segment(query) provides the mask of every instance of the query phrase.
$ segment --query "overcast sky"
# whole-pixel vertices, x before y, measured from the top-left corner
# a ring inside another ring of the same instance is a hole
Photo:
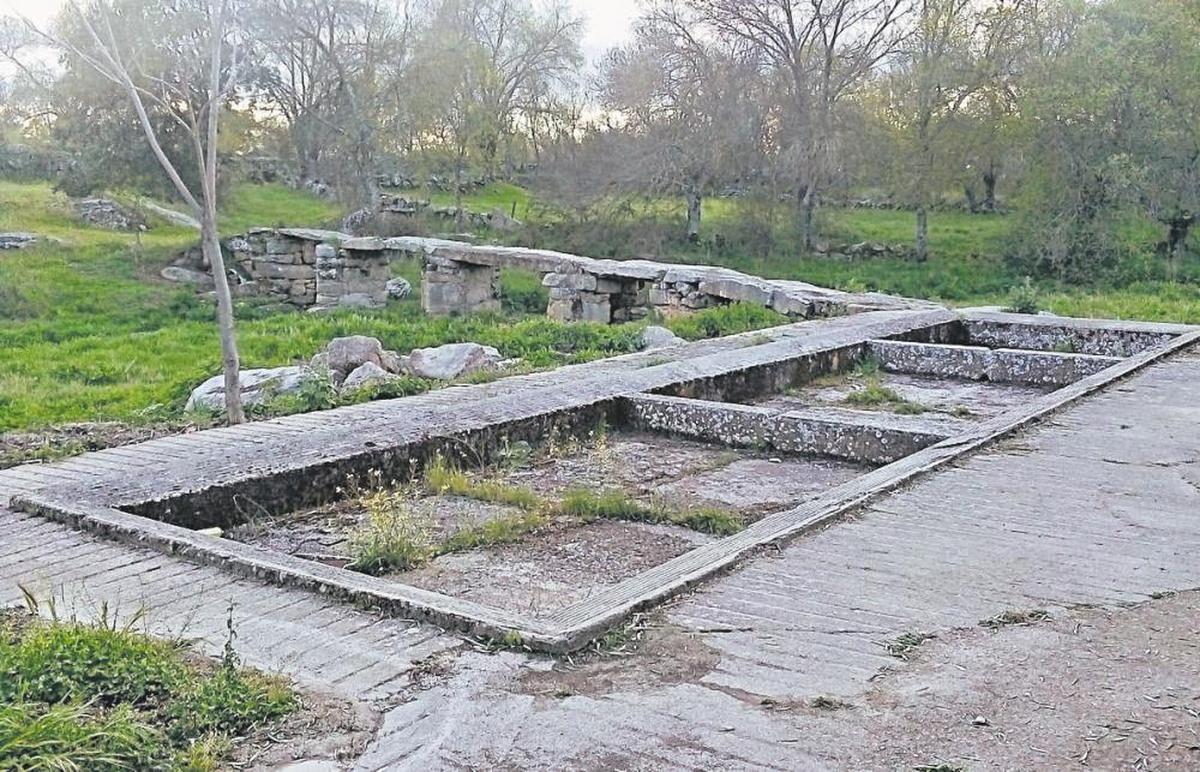
[[[623,42],[630,33],[629,22],[637,10],[638,0],[570,0],[571,4],[588,20],[584,43],[584,50],[589,59],[594,59],[612,46]],[[0,8],[6,12],[20,12],[39,22],[49,19],[62,4],[62,0],[0,0]]]

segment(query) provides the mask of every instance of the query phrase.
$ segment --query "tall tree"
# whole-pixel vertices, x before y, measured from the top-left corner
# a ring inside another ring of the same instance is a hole
[[[227,420],[233,425],[244,421],[232,298],[219,239],[217,207],[219,122],[223,109],[235,95],[241,61],[240,37],[233,0],[114,0],[97,0],[86,7],[70,0],[63,24],[76,25],[86,33],[78,43],[69,35],[48,32],[43,37],[61,48],[76,66],[86,66],[120,87],[136,112],[143,136],[173,187],[201,224],[202,251],[212,270],[216,296],[218,329],[222,356]],[[194,153],[199,185],[189,185],[164,149],[147,106],[155,105],[183,129]]]
[[[962,110],[983,95],[985,89],[999,83],[1010,69],[1021,39],[1022,0],[919,0],[914,32],[903,42],[892,70],[886,78],[889,119],[899,132],[903,156],[907,162],[899,165],[916,213],[914,257],[920,262],[928,258],[928,214],[936,196],[957,175],[959,165],[951,158],[948,146],[956,138],[949,135],[962,126]]]
[[[681,195],[687,206],[686,237],[691,240],[699,239],[703,200],[720,182],[733,180],[751,168],[757,159],[764,131],[756,63],[748,52],[694,36],[694,18],[687,8],[673,1],[654,3],[642,21],[633,43],[610,53],[604,68],[603,106],[623,117],[621,132],[627,143],[623,163],[614,162],[609,169],[623,169],[627,178],[624,182],[644,191]]]
[[[913,8],[911,0],[688,0],[712,32],[756,51],[759,58],[773,68],[787,95],[781,135],[789,148],[784,157],[793,170],[799,228],[803,249],[811,249],[814,236],[814,213],[820,190],[834,177],[837,166],[837,111],[842,101],[874,71],[878,65],[895,52],[907,33],[905,23]]]

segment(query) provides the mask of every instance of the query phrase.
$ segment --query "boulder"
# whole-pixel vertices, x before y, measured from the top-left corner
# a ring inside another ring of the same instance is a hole
[[[481,371],[494,368],[503,358],[495,348],[474,343],[459,343],[446,345],[434,348],[414,350],[409,357],[407,369],[415,376],[439,380],[451,380]]]
[[[390,373],[399,375],[407,372],[408,358],[400,355],[397,352],[385,350],[381,358],[381,365],[384,370]]]
[[[367,362],[352,371],[346,378],[340,388],[350,391],[381,384],[396,380],[398,376],[390,373],[378,365],[371,362]]]
[[[412,294],[412,287],[409,281],[401,277],[397,277],[391,279],[386,282],[386,288],[389,299],[397,300],[407,298]]]
[[[641,339],[641,349],[648,350],[662,348],[684,343],[684,339],[680,338],[668,329],[660,326],[649,326],[643,331]]]
[[[208,273],[188,268],[181,266],[174,265],[165,267],[161,270],[160,274],[163,278],[173,282],[189,284],[204,287],[209,287],[213,286],[213,281],[212,276]]]
[[[273,396],[292,393],[300,389],[305,382],[316,377],[314,372],[308,366],[289,366],[277,368],[241,370],[239,374],[239,381],[243,404],[248,405],[259,404]],[[185,407],[187,411],[205,409],[220,412],[225,408],[224,383],[224,375],[218,374],[205,381],[193,390]]]
[[[75,207],[81,219],[89,224],[113,230],[146,230],[146,220],[138,214],[126,209],[116,202],[101,198],[86,198],[75,202]]]
[[[332,340],[325,349],[327,356],[326,363],[328,368],[344,376],[359,368],[363,364],[370,363],[382,367],[384,350],[378,339],[366,336],[349,336]]]

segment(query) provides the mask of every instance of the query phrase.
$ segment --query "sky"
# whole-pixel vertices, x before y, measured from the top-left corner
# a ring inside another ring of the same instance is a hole
[[[630,34],[630,22],[638,9],[638,0],[570,0],[571,5],[588,20],[583,45],[586,56],[593,61],[614,45],[622,44]],[[0,0],[0,11],[7,13],[19,12],[38,22],[50,19],[62,4],[62,0]]]

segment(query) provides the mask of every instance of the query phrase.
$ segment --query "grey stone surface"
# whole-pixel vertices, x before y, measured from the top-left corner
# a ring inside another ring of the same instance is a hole
[[[238,373],[243,405],[257,405],[275,395],[293,393],[314,376],[313,371],[307,366],[289,366],[267,369],[243,369]],[[185,410],[204,409],[219,412],[225,410],[224,375],[218,374],[205,381],[193,390],[185,406]]]
[[[659,326],[651,325],[644,329],[641,338],[641,345],[644,350],[649,350],[667,347],[679,344],[685,341],[666,328]]]
[[[384,352],[383,346],[378,339],[367,336],[348,336],[334,339],[326,346],[325,351],[327,355],[325,362],[328,367],[345,375],[367,363],[382,367]]]
[[[446,344],[435,348],[418,349],[411,352],[405,368],[415,376],[439,380],[451,380],[477,372],[495,367],[503,358],[497,349],[475,343]]]
[[[389,298],[395,300],[405,299],[412,294],[412,287],[410,282],[402,277],[395,277],[387,281],[385,287]]]
[[[871,341],[870,354],[882,368],[889,371],[1029,385],[1064,386],[1099,372],[1118,363],[1118,358],[1092,355],[1006,349],[990,349],[976,346],[940,345],[898,341]]]
[[[175,265],[171,265],[163,268],[160,273],[163,278],[173,282],[190,284],[200,287],[213,287],[213,280],[211,274],[201,271]]]
[[[22,249],[33,245],[37,243],[38,237],[32,233],[20,232],[6,232],[0,234],[0,250],[5,250]]]
[[[395,380],[399,377],[389,372],[377,364],[368,361],[356,368],[347,375],[341,386],[342,390],[351,391],[367,387],[376,386]]]

